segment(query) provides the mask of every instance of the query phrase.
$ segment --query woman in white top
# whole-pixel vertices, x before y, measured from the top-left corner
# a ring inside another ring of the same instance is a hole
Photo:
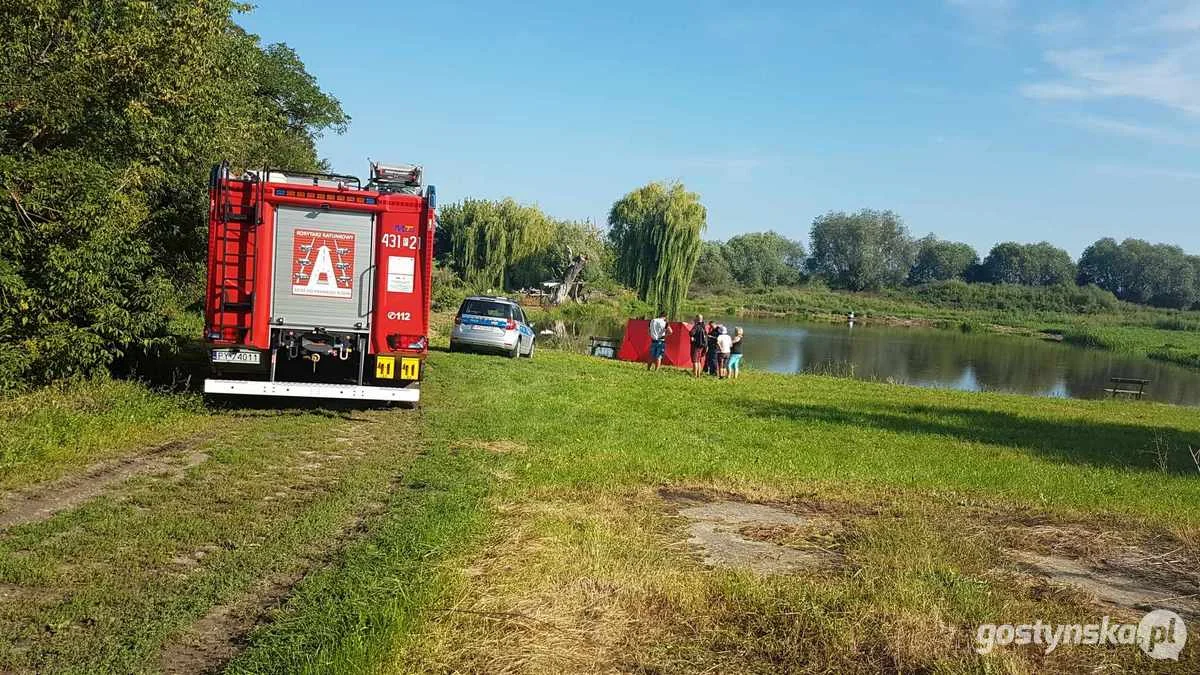
[[[718,373],[719,377],[723,379],[728,376],[728,365],[732,344],[732,339],[725,327],[721,325],[716,342],[718,351],[717,358]]]

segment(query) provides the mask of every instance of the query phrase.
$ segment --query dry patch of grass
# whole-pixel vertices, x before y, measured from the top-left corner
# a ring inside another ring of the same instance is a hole
[[[471,439],[458,442],[451,445],[452,450],[480,450],[495,454],[504,455],[524,452],[529,448],[525,444],[504,439],[494,440]]]
[[[1162,551],[1153,542],[1179,547],[1177,558],[1196,555],[1195,547],[1168,534],[1132,528],[1122,537],[1107,539],[1080,529],[1083,525],[1040,516],[1041,529],[1022,527],[1016,513],[994,509],[982,520],[978,508],[948,504],[919,495],[894,495],[890,503],[807,495],[796,499],[762,488],[752,500],[728,491],[692,487],[688,489],[631,488],[622,492],[556,492],[496,503],[495,527],[486,547],[459,568],[456,590],[397,655],[397,671],[524,672],[1060,672],[1154,669],[1192,673],[1199,652],[1190,644],[1180,662],[1152,662],[1135,648],[1064,647],[1046,656],[1038,647],[1005,647],[985,657],[974,653],[974,629],[979,623],[1087,622],[1104,615],[1139,618],[1141,609],[1097,604],[1094,595],[1014,560],[1007,546],[1071,554],[1085,552],[1077,564],[1101,576],[1106,568],[1091,565],[1136,545],[1145,570]],[[800,552],[808,564],[762,567],[735,555],[723,561],[695,537],[695,524],[707,522],[761,547]]]

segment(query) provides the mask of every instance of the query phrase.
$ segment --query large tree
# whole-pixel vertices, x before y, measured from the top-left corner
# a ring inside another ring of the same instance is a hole
[[[632,191],[613,204],[609,217],[609,236],[613,245],[616,277],[636,290],[639,298],[672,316],[677,316],[691,280],[700,252],[702,234],[706,226],[707,214],[698,194],[690,192],[680,183],[666,183],[654,182]]]
[[[748,287],[787,285],[795,284],[802,279],[805,251],[801,244],[772,231],[760,233],[751,233],[735,236],[726,242],[724,249],[733,276],[741,284]]]
[[[1033,244],[1024,244],[1013,242],[1004,242],[993,247],[980,266],[980,280],[993,283],[1006,283],[1035,286],[1046,286],[1072,282],[1076,276],[1075,266],[1069,254],[1064,250],[1045,242]]]
[[[899,285],[907,276],[914,259],[914,244],[901,218],[892,211],[863,210],[856,213],[831,212],[817,218],[813,223],[810,240],[812,249],[808,264],[810,271],[823,277],[833,286],[853,290],[871,290]]]
[[[501,289],[509,286],[511,272],[518,271],[517,285],[523,285],[547,280],[530,271],[531,262],[550,248],[559,225],[536,206],[519,204],[510,198],[498,201],[468,199],[445,207],[439,215],[439,229],[435,248],[440,257],[462,279],[477,289]]]
[[[1194,259],[1177,246],[1150,243],[1140,239],[1127,239],[1118,244],[1112,238],[1104,238],[1094,243],[1085,250],[1079,261],[1078,278],[1079,283],[1093,283],[1127,301],[1166,307],[1189,308],[1197,299],[1197,271]]]
[[[691,283],[691,288],[717,291],[726,290],[735,285],[736,281],[731,271],[724,244],[718,241],[707,241],[702,244],[701,250]]]
[[[292,51],[281,45],[264,48],[232,20],[241,5],[225,0],[30,0],[6,4],[0,15],[0,187],[0,328],[0,387],[96,372],[127,351],[163,342],[170,315],[199,300],[204,254],[207,166],[226,158],[242,164],[282,163],[305,170],[318,167],[314,140],[324,129],[342,130],[348,120],[337,101],[320,90]]]
[[[915,261],[908,278],[910,283],[919,284],[956,279],[966,279],[969,272],[980,261],[977,252],[969,244],[940,240],[931,234],[917,241],[917,252]]]

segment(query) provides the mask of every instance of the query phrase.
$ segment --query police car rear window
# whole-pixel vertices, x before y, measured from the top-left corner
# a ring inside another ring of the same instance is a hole
[[[493,318],[508,319],[512,318],[511,313],[511,305],[503,303],[479,300],[467,300],[462,307],[460,314],[467,314]]]

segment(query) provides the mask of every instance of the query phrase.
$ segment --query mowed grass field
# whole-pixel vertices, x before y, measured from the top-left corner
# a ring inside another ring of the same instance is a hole
[[[1108,615],[1135,622],[1146,610],[1130,603],[1097,603],[1098,591],[1057,582],[1028,560],[1068,560],[1098,577],[1123,576],[1165,593],[1195,583],[1200,541],[1200,471],[1189,449],[1200,447],[1200,419],[1193,409],[1133,402],[1073,401],[929,390],[832,378],[745,373],[737,382],[691,379],[679,373],[540,349],[533,361],[437,352],[430,357],[421,411],[259,407],[208,410],[181,399],[146,417],[119,420],[103,405],[51,440],[40,431],[5,446],[8,485],[29,494],[44,480],[76,472],[90,452],[111,462],[177,435],[204,458],[136,475],[78,506],[0,531],[0,669],[101,672],[225,668],[233,672],[899,672],[1196,671],[1196,628],[1179,661],[1152,661],[1136,647],[1005,647],[983,657],[973,649],[979,623],[1086,622]],[[52,407],[10,403],[4,419],[16,429],[51,429]]]

